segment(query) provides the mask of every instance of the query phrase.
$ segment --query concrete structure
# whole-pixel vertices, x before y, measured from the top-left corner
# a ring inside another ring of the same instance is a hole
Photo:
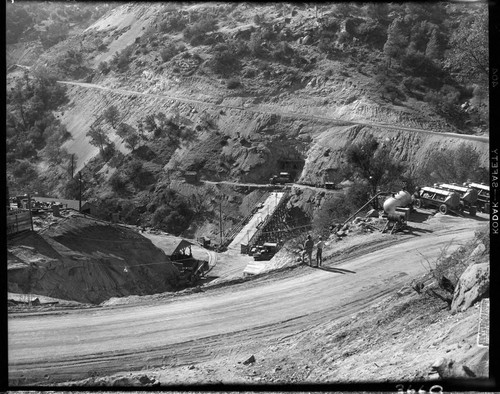
[[[276,208],[285,194],[284,192],[272,192],[265,201],[262,206],[254,215],[250,220],[235,237],[227,248],[240,251],[242,244],[247,245],[248,243],[259,229],[265,222],[267,217],[273,215]]]

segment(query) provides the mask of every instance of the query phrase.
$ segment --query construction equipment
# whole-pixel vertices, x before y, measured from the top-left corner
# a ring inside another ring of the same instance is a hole
[[[271,260],[278,250],[278,244],[276,243],[267,242],[260,246],[256,247],[256,252],[252,253],[255,261],[260,261]]]
[[[390,230],[390,235],[398,231],[403,231],[408,228],[407,224],[409,213],[409,209],[406,209],[406,211],[402,212],[397,211],[387,214],[387,222],[383,229],[382,228],[382,233],[386,232],[386,231]]]
[[[479,210],[485,213],[490,213],[490,187],[481,183],[476,183],[470,182],[463,185],[473,189],[477,190],[478,194],[477,199],[477,206]]]
[[[280,172],[280,174],[278,175],[274,175],[269,181],[270,184],[283,184],[292,182],[292,178],[290,174],[287,172]]]
[[[194,285],[205,275],[209,268],[209,265],[207,261],[197,260],[193,258],[189,258],[172,262],[175,267],[176,267],[180,274],[180,280],[182,284]]]
[[[462,205],[460,211],[465,210],[472,216],[476,216],[477,209],[476,202],[478,198],[478,190],[468,187],[460,186],[453,184],[434,184],[437,188],[456,192],[460,197],[461,202],[459,203]]]
[[[463,207],[460,203],[460,195],[454,191],[451,191],[433,187],[422,187],[418,193],[419,197],[415,198],[413,205],[417,208],[433,207],[439,210],[442,214],[446,214],[450,211],[456,211],[460,212]]]
[[[406,230],[408,228],[407,223],[412,206],[413,200],[411,195],[406,190],[402,190],[397,193],[393,194],[384,201],[383,205],[383,209],[387,216],[387,222],[385,226],[382,230],[383,233],[389,230],[392,235],[394,232]]]
[[[383,206],[384,211],[388,214],[393,213],[399,208],[411,207],[412,203],[412,197],[406,190],[401,190],[396,194],[392,194],[392,196],[388,198],[384,201]]]

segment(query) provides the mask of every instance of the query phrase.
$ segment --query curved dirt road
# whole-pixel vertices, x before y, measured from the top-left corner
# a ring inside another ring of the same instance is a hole
[[[78,86],[89,89],[94,89],[108,91],[129,96],[134,96],[138,95],[178,101],[189,104],[202,104],[200,105],[222,108],[233,109],[262,114],[269,114],[302,119],[325,121],[337,125],[361,125],[386,129],[424,133],[467,140],[472,140],[484,142],[489,142],[489,136],[483,136],[453,133],[437,132],[430,130],[397,125],[391,125],[386,123],[368,122],[362,121],[337,119],[329,117],[297,113],[293,113],[281,111],[278,113],[275,111],[260,109],[253,109],[250,107],[240,107],[231,105],[223,104],[210,103],[203,101],[162,94],[148,93],[133,91],[125,89],[110,88],[96,84],[72,81],[57,81],[58,83],[67,85]]]
[[[162,303],[111,307],[65,312],[9,315],[8,324],[9,362],[9,379],[12,384],[50,384],[87,378],[97,371],[101,375],[139,370],[146,366],[185,365],[234,353],[246,346],[266,346],[266,342],[279,339],[325,321],[330,321],[355,312],[407,283],[411,277],[426,271],[421,262],[424,256],[431,261],[437,257],[444,246],[452,242],[453,247],[457,247],[473,237],[475,229],[483,222],[455,217],[443,217],[442,227],[432,232],[420,232],[414,235],[392,236],[377,249],[335,262],[327,262],[327,267],[321,270],[305,267],[274,274],[241,284],[173,298]]]

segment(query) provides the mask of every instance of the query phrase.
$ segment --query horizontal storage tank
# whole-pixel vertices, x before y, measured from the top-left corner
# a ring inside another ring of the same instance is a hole
[[[412,198],[410,194],[406,191],[403,190],[390,197],[384,202],[383,207],[384,210],[387,214],[394,213],[398,207],[406,207],[411,204]]]

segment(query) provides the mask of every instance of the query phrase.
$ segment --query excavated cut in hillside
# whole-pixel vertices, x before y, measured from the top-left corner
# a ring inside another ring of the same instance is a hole
[[[75,213],[65,218],[59,218],[59,222],[37,233],[29,233],[8,243],[8,290],[15,293],[29,293],[93,304],[98,304],[112,297],[153,294],[168,291],[175,290],[178,282],[178,272],[166,255],[149,240],[131,229],[101,222]]]

